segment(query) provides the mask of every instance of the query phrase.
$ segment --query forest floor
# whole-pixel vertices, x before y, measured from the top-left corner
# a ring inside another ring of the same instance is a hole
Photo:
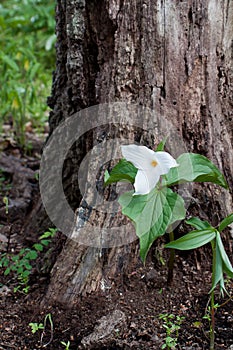
[[[0,267],[0,350],[69,349],[73,350],[82,349],[157,349],[166,348],[165,342],[171,342],[167,348],[192,350],[209,349],[209,321],[204,316],[208,314],[208,304],[211,281],[210,264],[211,258],[208,248],[200,253],[177,254],[172,287],[167,286],[166,254],[159,250],[145,266],[139,265],[123,277],[120,284],[104,288],[97,294],[79,298],[76,304],[71,306],[56,304],[41,307],[41,303],[49,282],[49,273],[44,271],[43,266],[46,254],[43,250],[37,259],[32,262],[33,266],[27,284],[29,290],[23,290],[16,272],[12,272],[5,276],[6,267]],[[36,243],[35,232],[31,232],[32,237],[26,239],[23,231],[33,206],[38,199],[39,191],[38,176],[41,141],[31,134],[32,146],[30,156],[23,154],[17,147],[11,138],[3,137],[0,142],[0,264],[5,254],[16,257],[23,248],[33,249],[32,242]],[[216,310],[215,338],[216,350],[224,349],[233,350],[233,300],[226,296],[222,298],[216,294],[216,303],[222,306]],[[41,329],[33,333],[28,323],[41,324]],[[56,236],[46,250],[56,248]],[[227,286],[232,296],[233,288],[233,281],[228,281]],[[8,200],[8,214],[6,207]]]

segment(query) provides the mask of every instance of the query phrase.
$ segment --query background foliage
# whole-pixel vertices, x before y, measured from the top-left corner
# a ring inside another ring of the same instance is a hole
[[[41,127],[47,118],[48,110],[46,103],[47,97],[50,93],[52,74],[55,64],[55,53],[54,44],[56,39],[55,34],[55,0],[3,0],[0,5],[0,85],[1,83],[0,98],[1,102],[0,109],[0,115],[1,125],[5,122],[12,122],[16,136],[21,143],[23,143],[25,123],[30,120],[35,128]]]

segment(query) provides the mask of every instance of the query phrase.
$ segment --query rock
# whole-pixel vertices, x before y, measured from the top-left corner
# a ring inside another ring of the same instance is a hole
[[[4,235],[0,233],[0,242],[4,242],[4,243],[8,242],[8,238]]]
[[[32,133],[33,132],[33,128],[32,123],[30,120],[29,122],[25,123],[25,132]]]
[[[0,289],[0,297],[4,297],[12,293],[11,292],[10,288],[8,288],[8,287],[4,285],[4,287],[3,285]]]
[[[126,320],[126,316],[125,313],[120,310],[114,310],[112,313],[102,317],[98,322],[99,324],[95,326],[94,331],[90,334],[87,336],[83,338],[81,342],[84,347],[88,347],[88,349],[91,349],[91,345],[97,345],[101,344],[105,341],[107,340],[114,339],[116,336],[116,332],[119,332],[119,329],[116,327],[120,327],[125,324]]]

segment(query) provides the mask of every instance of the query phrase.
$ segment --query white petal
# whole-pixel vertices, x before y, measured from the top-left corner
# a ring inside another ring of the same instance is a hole
[[[151,160],[152,160],[155,153],[155,152],[144,146],[138,146],[133,144],[131,145],[127,145],[121,146],[123,156],[126,160],[131,162],[137,168],[143,170],[150,169],[151,167]]]
[[[169,153],[161,151],[157,151],[159,152],[155,152],[154,158],[158,163],[161,170],[161,171],[160,175],[167,174],[171,168],[179,166],[176,161]]]
[[[138,170],[135,180],[134,187],[135,187],[135,191],[134,195],[139,195],[147,194],[155,187],[159,180],[160,175],[159,166],[157,169],[157,167],[150,171],[146,171]]]

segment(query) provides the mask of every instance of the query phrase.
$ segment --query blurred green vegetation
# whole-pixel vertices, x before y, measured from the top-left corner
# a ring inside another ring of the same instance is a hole
[[[46,104],[46,100],[50,93],[52,80],[52,72],[55,67],[55,50],[54,46],[56,38],[54,33],[55,31],[55,0],[3,0],[0,5],[0,113],[0,127],[5,122],[13,121],[13,126],[17,141],[23,146],[25,142],[24,130],[26,122],[31,121],[34,128],[42,128],[48,116],[48,108]]]

